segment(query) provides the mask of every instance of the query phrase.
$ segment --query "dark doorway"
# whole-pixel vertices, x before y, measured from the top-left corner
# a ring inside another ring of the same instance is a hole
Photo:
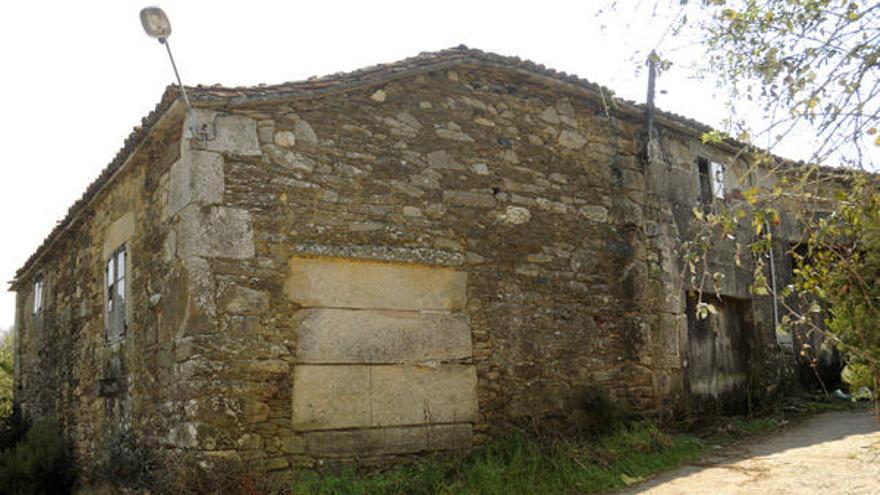
[[[751,357],[751,342],[755,333],[751,300],[725,297],[720,299],[706,295],[704,300],[714,306],[715,311],[704,318],[697,316],[698,302],[696,293],[689,293],[687,299],[688,342],[687,349],[687,386],[689,394],[696,407],[701,408],[710,403],[716,403],[727,411],[737,412],[747,406],[747,394],[749,361]]]

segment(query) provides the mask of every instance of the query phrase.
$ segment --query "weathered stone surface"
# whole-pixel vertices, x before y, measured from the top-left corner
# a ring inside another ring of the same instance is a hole
[[[601,206],[593,205],[588,205],[582,207],[578,210],[579,214],[583,216],[589,220],[594,222],[601,223],[607,222],[608,218],[608,212],[606,208]]]
[[[297,119],[294,125],[294,133],[296,139],[309,144],[318,144],[318,137],[309,123],[303,119]]]
[[[548,123],[553,124],[559,124],[560,120],[555,108],[553,107],[548,107],[543,110],[539,116],[542,120]]]
[[[290,131],[281,131],[274,134],[274,143],[279,146],[286,147],[293,147],[296,142],[296,137],[294,133]]]
[[[477,415],[476,372],[473,365],[437,365],[432,367],[411,365],[297,365],[294,370],[293,389],[293,426],[300,431],[460,422],[472,422]]]
[[[300,171],[310,173],[315,169],[315,163],[309,159],[296,152],[274,145],[266,145],[264,148],[268,157],[271,161],[288,169],[295,171]]]
[[[404,206],[402,212],[404,216],[411,217],[421,217],[422,213],[421,209],[417,207],[408,206]]]
[[[275,128],[274,121],[269,120],[265,120],[257,123],[257,127],[258,139],[261,144],[270,144],[274,142]]]
[[[583,136],[571,130],[565,129],[560,134],[558,141],[561,146],[576,150],[583,148],[587,141]]]
[[[248,117],[236,114],[228,115],[219,114],[214,117],[215,137],[205,142],[205,148],[210,151],[235,155],[254,156],[261,154],[255,121]]]
[[[556,108],[558,112],[559,120],[564,124],[573,127],[577,127],[577,121],[574,107],[568,98],[562,98],[557,101]]]
[[[292,425],[298,431],[322,429],[329,429],[372,426],[371,404],[372,399],[370,384],[372,366],[295,366],[293,379]]]
[[[178,332],[198,332],[212,329],[215,324],[216,311],[215,296],[215,283],[209,263],[205,259],[197,257],[187,257],[184,261],[183,265],[186,271],[186,284],[184,294],[178,294],[184,297],[187,302],[186,309],[186,316],[181,322],[187,328],[179,328]]]
[[[396,427],[343,431],[318,431],[305,433],[306,451],[309,455],[326,457],[343,455],[376,456],[392,454],[412,454],[421,452],[466,449],[472,444],[472,427],[469,423],[457,424]]]
[[[298,312],[297,350],[296,357],[298,363],[370,363],[383,364],[420,362],[430,360],[446,361],[467,358],[472,354],[470,330],[465,315],[431,312],[388,311],[332,309],[311,309]]]
[[[173,216],[189,204],[210,205],[222,203],[225,184],[224,180],[223,159],[219,153],[197,150],[192,150],[187,152],[171,167],[168,202],[168,215]]]
[[[134,213],[129,211],[123,214],[117,219],[104,231],[103,248],[102,252],[104,259],[108,259],[112,253],[135,235],[135,218]]]
[[[227,313],[241,315],[259,315],[265,312],[269,307],[269,296],[266,292],[254,290],[249,288],[234,284],[227,287],[221,294],[219,298],[219,303]]]
[[[461,164],[454,161],[445,151],[441,150],[432,152],[427,155],[427,159],[429,167],[436,169],[465,170],[465,167]]]
[[[308,307],[414,310],[455,310],[463,307],[466,297],[466,274],[449,268],[410,264],[385,263],[372,261],[334,258],[308,258],[294,257],[289,262],[289,271],[284,288],[287,295],[293,302]]]
[[[467,134],[461,131],[460,127],[454,123],[449,123],[447,127],[443,127],[435,129],[436,135],[441,138],[457,141],[468,142],[473,142],[473,138]]]
[[[475,173],[479,175],[489,175],[489,170],[488,166],[484,163],[474,163],[471,167],[471,168],[474,172]]]
[[[518,225],[526,223],[531,219],[531,213],[527,208],[515,206],[508,206],[503,216],[503,220],[507,223],[514,225]]]
[[[255,252],[251,215],[247,211],[225,207],[201,207],[192,205],[181,210],[177,233],[178,256],[185,258],[190,256],[231,258],[240,259],[253,257]]]
[[[454,206],[461,206],[481,208],[494,208],[496,205],[496,200],[493,195],[485,193],[477,193],[466,191],[444,191],[443,194],[444,201]]]

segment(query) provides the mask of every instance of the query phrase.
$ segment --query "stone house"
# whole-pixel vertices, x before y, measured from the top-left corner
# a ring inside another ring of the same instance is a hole
[[[754,185],[735,143],[702,143],[705,125],[658,110],[654,118],[656,137],[645,146],[645,107],[617,99],[598,85],[524,61],[460,47],[353,72],[274,86],[191,88],[197,135],[189,129],[186,110],[175,88],[170,88],[113,160],[21,269],[12,284],[17,300],[15,397],[26,416],[57,416],[74,442],[76,453],[87,466],[108,441],[127,432],[154,449],[186,449],[208,456],[235,456],[275,470],[333,457],[368,458],[471,447],[519,422],[569,426],[590,413],[589,390],[600,389],[636,410],[651,412],[686,408],[707,401],[737,402],[780,386],[793,368],[787,342],[776,341],[772,298],[751,296],[752,266],[735,264],[734,243],[718,247],[711,266],[723,272],[717,316],[696,320],[679,246],[694,235],[693,210],[719,208],[736,201],[742,180]],[[797,222],[782,215],[774,275],[783,281],[789,268],[782,244],[797,236]]]

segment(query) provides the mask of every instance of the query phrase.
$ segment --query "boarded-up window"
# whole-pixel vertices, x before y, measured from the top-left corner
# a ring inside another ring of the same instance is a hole
[[[108,342],[114,342],[125,336],[126,328],[125,308],[126,304],[126,252],[124,246],[114,252],[106,262],[105,274],[106,284],[106,304],[105,337]]]

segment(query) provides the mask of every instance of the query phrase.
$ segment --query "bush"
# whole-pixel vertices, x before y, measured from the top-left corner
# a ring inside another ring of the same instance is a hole
[[[134,489],[150,488],[155,482],[155,474],[160,471],[159,460],[153,455],[152,451],[139,442],[128,431],[105,435],[97,450],[95,462],[87,477],[109,484],[124,486]]]
[[[874,377],[871,368],[866,365],[851,362],[844,367],[841,373],[841,380],[846,383],[850,392],[854,393],[862,387],[866,387],[873,390],[874,386]]]
[[[67,443],[59,427],[54,421],[44,420],[36,423],[29,429],[22,440],[0,452],[0,493],[15,495],[64,494],[70,492],[73,479],[73,472]]]
[[[13,406],[8,414],[0,418],[0,452],[1,452],[13,447],[20,442],[21,442],[30,427],[29,423],[23,416],[19,407]]]

